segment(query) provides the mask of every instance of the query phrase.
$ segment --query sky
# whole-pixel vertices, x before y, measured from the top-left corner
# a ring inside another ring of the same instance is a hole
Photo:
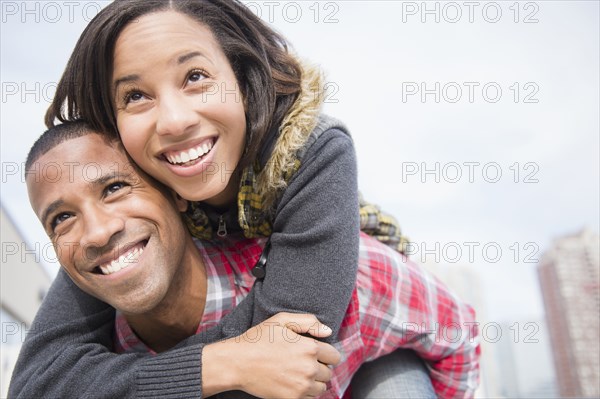
[[[479,305],[487,319],[509,323],[514,320],[538,319],[544,314],[536,274],[536,263],[555,238],[581,230],[585,225],[597,233],[600,229],[599,144],[599,3],[595,1],[485,2],[333,1],[273,2],[246,2],[251,9],[287,37],[296,53],[306,62],[320,65],[326,75],[326,101],[323,111],[342,120],[351,131],[357,151],[360,189],[365,198],[395,216],[412,242],[412,259],[426,263],[437,263],[442,267],[465,266],[477,274],[484,302]],[[37,249],[50,274],[59,267],[51,253],[49,241],[30,207],[23,179],[22,163],[35,138],[44,131],[43,115],[78,36],[88,22],[107,2],[38,2],[2,1],[1,48],[2,98],[0,120],[2,171],[1,202],[31,247]]]

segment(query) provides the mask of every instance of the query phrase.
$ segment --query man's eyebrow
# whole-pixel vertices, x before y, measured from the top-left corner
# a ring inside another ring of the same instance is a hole
[[[47,219],[51,213],[64,204],[63,200],[59,199],[51,203],[44,211],[41,218],[42,224],[45,228],[47,221]]]
[[[121,171],[113,171],[91,180],[90,179],[88,183],[96,187],[101,187],[105,185],[110,181],[116,179],[126,179],[131,180],[133,173],[129,173]],[[51,203],[44,211],[41,218],[42,225],[46,227],[47,219],[51,213],[64,204],[64,200],[60,199]]]
[[[96,187],[99,186],[103,186],[108,182],[114,179],[130,179],[132,175],[132,173],[128,173],[121,171],[113,171],[113,172],[105,174],[97,178],[93,179],[90,180],[89,183]]]

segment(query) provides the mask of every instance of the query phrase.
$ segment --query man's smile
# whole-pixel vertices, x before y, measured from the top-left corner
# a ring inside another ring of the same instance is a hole
[[[111,260],[102,260],[98,262],[98,266],[93,270],[96,272],[100,271],[103,275],[110,275],[128,267],[134,263],[137,263],[145,248],[148,241],[147,239],[138,242],[133,245],[125,246],[115,254]]]

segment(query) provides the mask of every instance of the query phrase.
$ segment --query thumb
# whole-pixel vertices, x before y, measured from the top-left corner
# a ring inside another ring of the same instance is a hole
[[[330,336],[332,333],[332,329],[319,321],[314,315],[308,314],[291,314],[287,313],[282,315],[282,320],[283,326],[293,331],[298,334],[309,334],[314,337],[323,338]]]

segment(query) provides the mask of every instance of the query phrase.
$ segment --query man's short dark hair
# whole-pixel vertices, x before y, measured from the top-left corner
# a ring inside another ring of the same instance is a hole
[[[112,139],[107,135],[101,134],[92,129],[85,121],[81,120],[70,121],[59,124],[45,131],[35,142],[29,152],[26,161],[25,170],[29,170],[33,164],[37,160],[46,153],[64,142],[73,139],[85,136],[89,134],[97,134],[104,138],[109,142],[115,141],[118,139]]]

